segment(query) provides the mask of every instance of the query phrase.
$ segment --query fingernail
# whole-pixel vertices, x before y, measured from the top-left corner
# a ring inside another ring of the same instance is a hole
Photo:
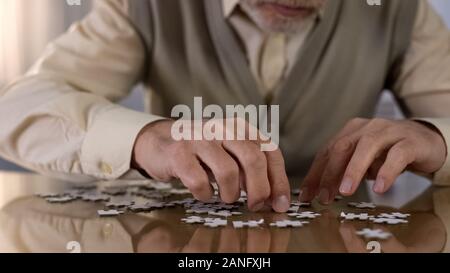
[[[341,184],[340,189],[339,188],[340,193],[345,194],[349,194],[351,193],[353,184],[352,180],[348,178],[344,178]]]
[[[264,206],[265,205],[264,202],[259,202],[261,203],[256,203],[258,204],[254,205],[252,210],[255,211],[260,211]]]
[[[329,191],[326,189],[322,189],[320,192],[319,197],[319,201],[323,204],[328,204],[329,202]]]
[[[299,193],[299,200],[302,201],[310,201],[306,199],[308,199],[308,193],[309,195],[307,187],[304,188],[302,188]]]
[[[283,195],[276,198],[273,203],[273,208],[276,212],[280,212],[281,213],[285,212],[289,209],[290,205],[287,196]]]
[[[375,182],[373,190],[377,193],[383,193],[385,185],[385,183],[383,179],[379,178],[377,178],[376,182]]]

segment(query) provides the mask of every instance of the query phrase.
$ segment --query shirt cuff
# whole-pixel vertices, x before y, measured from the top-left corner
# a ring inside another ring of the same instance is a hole
[[[91,176],[101,179],[112,180],[120,177],[129,171],[131,167],[132,153],[136,138],[142,129],[150,123],[165,119],[165,118],[145,113],[138,112],[119,106],[115,106],[110,109],[97,115],[93,124],[88,130],[81,149],[81,165],[84,173]]]
[[[434,173],[433,178],[433,184],[439,186],[450,186],[450,158],[449,154],[450,148],[450,118],[414,118],[413,120],[427,123],[433,126],[440,132],[443,137],[446,144],[447,149],[447,153],[445,162],[441,169]]]

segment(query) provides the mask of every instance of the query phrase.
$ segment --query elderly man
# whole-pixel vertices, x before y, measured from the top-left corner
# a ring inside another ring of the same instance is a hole
[[[236,201],[242,188],[248,192],[248,207],[256,212],[269,203],[278,212],[286,212],[290,203],[289,178],[292,182],[298,177],[305,177],[301,187],[300,200],[308,201],[318,196],[322,204],[329,204],[337,193],[352,195],[366,175],[376,179],[373,190],[378,193],[386,192],[405,169],[429,175],[439,185],[450,184],[450,166],[446,145],[450,138],[450,32],[425,0],[385,0],[378,6],[364,0],[104,0],[98,2],[92,13],[51,44],[28,74],[2,91],[0,101],[0,154],[6,158],[38,172],[69,180],[82,181],[127,178],[139,173],[164,181],[177,178],[201,201],[211,198],[210,176],[217,181],[222,199],[227,202]],[[201,97],[206,104],[224,105],[279,105],[280,150],[262,152],[255,140],[175,140],[170,133],[174,121],[168,118],[173,107],[180,104],[191,105],[194,97]],[[370,119],[382,89],[392,90],[411,119],[401,121]],[[135,112],[113,103],[126,96],[135,83],[142,83],[149,91],[152,114]]]

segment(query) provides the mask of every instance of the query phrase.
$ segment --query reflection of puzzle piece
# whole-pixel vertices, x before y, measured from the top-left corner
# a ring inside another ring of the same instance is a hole
[[[245,222],[243,221],[233,221],[233,227],[236,228],[241,228],[245,227],[252,228],[256,228],[263,224],[264,223],[264,219],[260,219],[259,221],[255,221],[255,220]]]
[[[275,227],[281,228],[292,227],[301,227],[305,224],[306,224],[310,223],[306,221],[298,221],[285,220],[281,221],[277,221],[273,223],[270,223],[270,226]]]
[[[289,213],[288,216],[297,218],[298,219],[314,219],[319,216],[321,215],[321,214],[309,211],[305,211],[307,212],[295,213]]]
[[[377,216],[378,218],[382,218],[397,219],[405,219],[409,217],[411,215],[409,214],[405,214],[397,212],[393,212],[395,213],[382,213]]]
[[[117,216],[124,213],[125,212],[114,210],[98,210],[97,212],[100,217],[108,217]]]
[[[387,232],[382,231],[384,230],[378,229],[373,230],[371,229],[366,228],[362,230],[355,233],[357,234],[357,235],[365,237],[367,239],[374,239],[385,240],[392,236],[392,234]]]
[[[348,206],[362,209],[366,209],[370,208],[371,209],[375,209],[376,207],[376,205],[372,203],[366,202],[350,202],[349,201]]]
[[[214,218],[214,219],[207,221],[205,221],[204,226],[210,227],[214,228],[222,226],[226,226],[227,224],[227,220],[219,218]]]
[[[61,197],[53,197],[45,198],[46,201],[50,203],[60,203],[60,204],[72,202],[73,201],[77,199],[71,196],[63,196]]]
[[[233,212],[226,210],[222,210],[218,211],[208,211],[208,214],[213,216],[217,216],[228,217],[235,215],[240,215],[243,213],[239,212]]]
[[[338,201],[343,199],[343,197],[344,196],[336,195],[334,199],[336,200],[334,201]]]
[[[366,213],[357,214],[353,213],[349,213],[341,212],[341,213],[340,217],[345,219],[346,220],[360,220],[364,221],[369,219],[372,217],[368,214]]]
[[[408,223],[408,221],[403,219],[399,219],[385,218],[370,218],[370,219],[373,223],[384,224],[396,225],[397,224],[404,224]]]

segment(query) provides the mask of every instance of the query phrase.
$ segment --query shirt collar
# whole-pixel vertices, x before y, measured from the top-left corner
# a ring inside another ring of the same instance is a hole
[[[234,10],[237,6],[239,4],[239,0],[222,0],[222,2],[224,17],[226,18],[230,17]]]

